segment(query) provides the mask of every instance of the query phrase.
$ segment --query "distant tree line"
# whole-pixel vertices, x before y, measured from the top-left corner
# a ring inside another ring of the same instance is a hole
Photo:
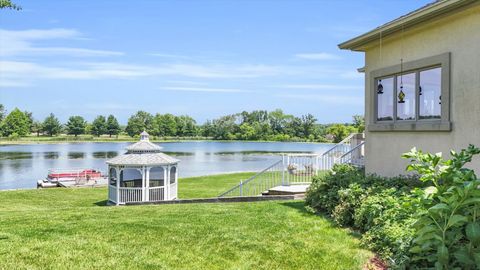
[[[56,116],[52,113],[41,122],[34,119],[31,112],[21,110],[16,108],[7,114],[4,107],[0,103],[0,136],[13,138],[27,136],[33,134],[51,136],[62,134],[68,134],[76,137],[83,134],[90,134],[96,136],[108,135],[112,137],[124,133],[132,137],[138,136],[144,130],[148,132],[155,137],[206,137],[218,140],[261,140],[284,141],[301,141],[338,142],[350,134],[356,132],[364,132],[364,122],[363,117],[357,115],[353,117],[353,123],[335,124],[318,124],[316,118],[310,114],[303,115],[299,117],[283,113],[283,111],[278,109],[273,111],[258,110],[222,116],[216,119],[207,121],[199,126],[194,119],[188,115],[158,114],[153,115],[144,111],[138,111],[128,119],[127,125],[123,128],[113,114],[107,117],[99,115],[90,124],[81,116],[71,116],[65,124],[61,123]]]

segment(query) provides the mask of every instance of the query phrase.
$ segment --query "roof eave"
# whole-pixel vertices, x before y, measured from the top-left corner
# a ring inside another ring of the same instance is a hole
[[[344,42],[337,45],[341,49],[345,49],[355,51],[364,51],[367,44],[379,38],[381,33],[383,38],[385,37],[399,31],[416,25],[423,22],[458,9],[473,3],[477,2],[477,0],[444,0],[426,6],[406,15],[394,20],[366,33]]]

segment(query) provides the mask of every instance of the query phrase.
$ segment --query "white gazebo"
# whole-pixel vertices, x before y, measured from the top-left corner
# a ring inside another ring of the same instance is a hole
[[[177,199],[177,186],[178,174],[177,167],[179,160],[171,157],[161,152],[161,147],[149,141],[149,134],[145,131],[140,134],[140,141],[127,147],[126,153],[106,161],[108,165],[109,179],[108,197],[109,201],[117,205],[134,202],[142,202],[172,200]]]

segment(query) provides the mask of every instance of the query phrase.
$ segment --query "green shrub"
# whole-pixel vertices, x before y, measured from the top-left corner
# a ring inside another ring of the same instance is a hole
[[[339,203],[340,200],[338,192],[340,190],[347,187],[359,179],[364,178],[364,171],[352,166],[343,164],[336,164],[331,172],[314,178],[311,185],[306,194],[306,204],[313,208],[316,211],[324,211],[330,214]]]
[[[412,164],[408,166],[407,170],[416,172],[421,175],[420,180],[430,185],[423,189],[415,189],[417,207],[419,211],[416,217],[414,246],[410,250],[415,266],[421,268],[450,269],[480,269],[480,181],[472,170],[464,168],[465,163],[471,162],[474,155],[480,154],[480,149],[470,145],[467,149],[463,149],[460,153],[451,152],[452,159],[443,160],[441,153],[434,154],[426,153],[413,149],[402,157],[412,160]]]
[[[421,187],[422,183],[416,177],[408,176],[401,176],[389,178],[372,175],[365,175],[364,171],[349,165],[335,165],[332,171],[322,177],[315,178],[306,195],[306,204],[315,211],[326,213],[339,225],[351,227],[363,233],[361,241],[364,246],[376,252],[394,267],[403,267],[409,263],[409,250],[413,237],[413,217],[415,210],[412,206],[410,191],[416,187]]]

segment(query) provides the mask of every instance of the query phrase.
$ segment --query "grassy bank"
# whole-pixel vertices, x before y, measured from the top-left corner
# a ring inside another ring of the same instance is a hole
[[[136,142],[139,138],[126,135],[113,136],[103,135],[98,137],[91,135],[79,135],[76,137],[72,135],[64,135],[50,136],[30,136],[15,138],[6,138],[4,137],[0,138],[0,145],[23,144],[35,144],[39,143],[46,144],[50,143],[52,144],[59,143],[82,142]],[[211,140],[211,138],[205,137],[168,137],[156,138],[152,137],[151,141],[162,142],[188,141],[195,140]]]
[[[92,189],[57,189],[6,191],[0,193],[0,269],[215,269],[360,269],[372,254],[358,247],[358,241],[346,230],[336,228],[327,219],[305,212],[302,201],[216,204],[195,204],[119,207],[104,207],[107,193],[105,188]],[[215,195],[250,174],[243,173],[208,177],[187,178],[179,180],[179,198],[193,198]]]
[[[0,145],[32,144],[53,144],[64,143],[87,142],[136,142],[140,139],[137,137],[131,137],[127,135],[122,135],[109,137],[108,135],[97,136],[89,135],[79,135],[76,137],[72,135],[64,135],[51,136],[30,136],[15,138],[0,137]],[[154,142],[171,142],[194,141],[216,141],[231,142],[240,141],[240,140],[215,140],[210,137],[201,137],[197,136],[193,137],[157,137],[151,136],[150,140]],[[306,140],[290,140],[287,142],[299,142],[322,143],[330,143],[328,142],[314,142]],[[257,140],[256,142],[279,142],[277,141]],[[241,142],[249,142],[242,139]]]

